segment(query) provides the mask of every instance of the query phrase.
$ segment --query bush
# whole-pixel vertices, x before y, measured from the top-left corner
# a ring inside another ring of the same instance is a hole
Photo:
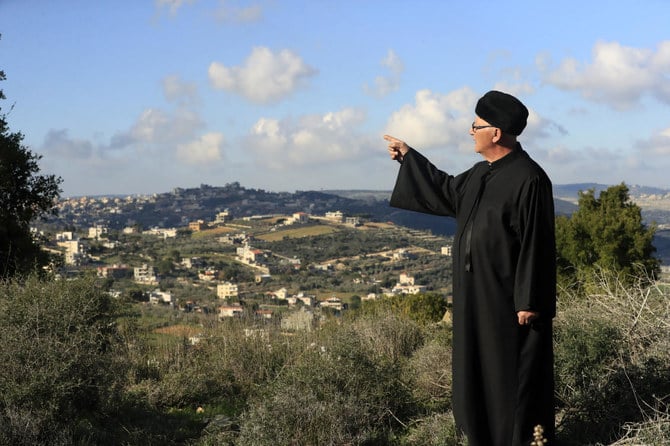
[[[334,325],[323,331],[319,340],[301,353],[290,367],[285,368],[264,394],[252,400],[248,411],[242,416],[240,436],[236,445],[292,445],[301,444],[336,445],[349,444],[386,445],[394,427],[398,426],[397,419],[406,419],[411,402],[411,397],[400,380],[400,368],[398,364],[375,355],[352,327]]]
[[[207,328],[202,327],[200,342],[192,346],[187,339],[183,338],[171,343],[164,342],[156,346],[143,345],[140,353],[133,360],[134,380],[131,390],[136,395],[145,399],[151,406],[159,409],[174,408],[194,408],[205,405],[218,405],[224,403],[233,409],[244,404],[249,397],[273,379],[291,356],[291,344],[300,342],[295,338],[288,340],[278,335],[277,329],[271,326],[254,329],[243,320],[231,320],[222,322]]]
[[[451,348],[449,332],[445,328],[424,345],[414,352],[403,371],[404,378],[407,382],[417,403],[424,407],[426,411],[435,412],[448,411],[451,406],[452,387]]]
[[[612,442],[626,432],[628,427],[650,422],[654,425],[669,416],[670,360],[668,356],[670,337],[667,322],[670,318],[667,291],[656,286],[648,287],[642,278],[636,286],[618,280],[615,274],[601,271],[591,279],[593,284],[587,297],[566,295],[559,299],[560,305],[555,327],[556,389],[559,400],[558,430],[565,443],[577,445]],[[658,445],[664,442],[651,442]]]
[[[2,368],[0,375],[0,440],[7,444],[66,444],[76,438],[95,436],[95,432],[86,432],[88,426],[95,425],[85,421],[92,416],[97,416],[113,408],[120,388],[119,378],[125,376],[117,355],[118,340],[114,323],[115,309],[109,297],[89,281],[47,282],[31,278],[24,282],[12,281],[0,283],[0,361]]]
[[[417,421],[408,431],[408,433],[401,441],[401,446],[412,446],[416,445],[427,446],[458,446],[466,444],[464,439],[457,428],[452,414],[449,412],[444,413],[438,412]]]

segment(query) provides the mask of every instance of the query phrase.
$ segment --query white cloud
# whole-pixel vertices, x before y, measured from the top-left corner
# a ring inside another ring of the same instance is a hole
[[[175,16],[179,8],[185,4],[192,4],[195,0],[155,0],[155,5],[158,10],[164,9],[168,9],[170,15]]]
[[[185,144],[179,144],[177,147],[177,158],[180,160],[189,164],[196,164],[207,165],[213,162],[221,161],[222,157],[222,152],[225,141],[223,134],[214,132],[202,135],[199,139]]]
[[[404,65],[402,61],[393,50],[388,50],[387,54],[381,62],[381,65],[388,69],[390,73],[386,76],[378,76],[375,78],[373,86],[365,85],[364,88],[367,93],[379,97],[383,97],[399,89],[401,75],[404,70]]]
[[[178,75],[170,75],[163,79],[162,84],[165,97],[170,101],[182,104],[188,104],[197,102],[198,98],[197,88],[196,84],[184,82]]]
[[[670,73],[670,41],[662,41],[656,51],[645,48],[637,48],[624,46],[616,42],[597,42],[592,51],[592,60],[587,63],[581,63],[572,57],[562,61],[557,68],[552,69],[545,58],[537,59],[537,66],[544,74],[544,81],[564,90],[579,91],[584,98],[610,105],[618,109],[628,109],[638,103],[643,96],[649,95],[663,102],[670,103],[670,86],[668,80]]]
[[[314,165],[355,158],[363,149],[363,139],[355,129],[366,119],[362,111],[350,108],[346,108],[337,112],[330,112],[323,115],[310,115],[302,117],[296,122],[264,118],[259,119],[253,127],[247,140],[248,147],[255,155],[258,163],[270,168],[281,169],[297,166]]]
[[[656,160],[658,156],[666,156],[670,155],[670,127],[660,131],[656,134],[651,136],[649,139],[637,141],[635,145],[636,149],[640,152],[643,157],[654,157]]]
[[[255,4],[245,7],[239,7],[232,5],[230,0],[221,0],[218,8],[214,13],[214,17],[219,21],[229,23],[246,23],[255,22],[261,20],[263,16],[263,9],[260,5]]]
[[[290,94],[302,84],[304,80],[316,74],[316,70],[306,64],[298,55],[287,49],[274,53],[267,47],[255,47],[242,66],[228,67],[218,62],[211,63],[208,71],[210,82],[214,88],[233,92],[239,94],[256,103],[266,103],[275,102],[282,99]]]
[[[198,114],[192,111],[180,108],[173,113],[169,113],[159,109],[149,108],[142,112],[135,124],[127,131],[116,134],[112,139],[111,148],[122,148],[136,144],[147,144],[151,145],[162,144],[173,144],[177,142],[186,140],[194,135],[195,131],[204,125]]]
[[[469,131],[474,115],[474,106],[478,98],[472,90],[466,87],[446,94],[435,93],[429,90],[419,90],[415,96],[415,103],[406,105],[391,115],[387,123],[385,132],[404,140],[411,145],[422,148],[431,148],[448,145],[457,145],[462,151],[471,151],[472,143]]]

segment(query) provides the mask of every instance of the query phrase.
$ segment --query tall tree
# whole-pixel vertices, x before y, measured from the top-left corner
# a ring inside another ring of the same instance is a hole
[[[556,221],[556,230],[559,277],[573,282],[580,282],[588,279],[596,269],[610,270],[626,282],[639,279],[641,273],[651,280],[659,274],[660,261],[653,255],[656,250],[652,243],[655,229],[644,224],[639,206],[631,202],[628,187],[623,183],[602,191],[597,199],[593,189],[579,193],[578,209],[571,217],[559,216]]]
[[[55,204],[60,192],[61,178],[53,175],[41,175],[38,163],[42,156],[34,153],[22,144],[24,136],[19,132],[11,132],[7,122],[7,116],[0,106],[0,277],[8,277],[29,272],[43,265],[48,261],[48,257],[42,250],[30,231],[30,223],[42,216],[55,212]],[[0,70],[0,81],[5,80],[5,73]],[[0,89],[0,100],[5,100],[4,91]]]

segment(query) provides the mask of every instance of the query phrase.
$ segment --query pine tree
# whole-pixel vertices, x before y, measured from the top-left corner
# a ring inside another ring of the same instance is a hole
[[[597,199],[593,189],[579,193],[578,209],[571,217],[561,216],[557,217],[556,226],[559,277],[569,283],[584,282],[597,269],[609,270],[625,282],[639,280],[641,274],[652,280],[659,274],[660,261],[652,255],[656,250],[652,243],[656,228],[644,224],[639,206],[631,202],[628,187],[623,183],[602,191]]]

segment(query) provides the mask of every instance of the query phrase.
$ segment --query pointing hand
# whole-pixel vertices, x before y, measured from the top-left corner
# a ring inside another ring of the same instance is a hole
[[[409,146],[405,142],[398,139],[389,135],[384,135],[384,139],[389,142],[388,149],[391,159],[401,162],[405,154],[410,150]]]

